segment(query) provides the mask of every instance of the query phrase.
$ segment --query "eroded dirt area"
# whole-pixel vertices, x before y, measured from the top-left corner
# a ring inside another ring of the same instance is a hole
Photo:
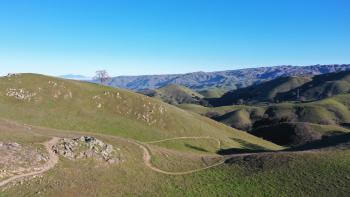
[[[0,142],[0,180],[3,180],[9,177],[35,171],[39,171],[43,168],[43,164],[44,164],[48,161],[49,157],[47,153],[45,153],[44,149],[37,146],[32,146],[21,144],[14,142]]]

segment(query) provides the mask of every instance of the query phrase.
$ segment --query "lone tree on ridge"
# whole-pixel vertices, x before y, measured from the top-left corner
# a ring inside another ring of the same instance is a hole
[[[109,78],[110,80],[110,77],[107,71],[105,70],[98,70],[100,71],[96,71],[96,74],[94,78],[95,80],[99,80],[101,84],[102,84],[108,80]]]

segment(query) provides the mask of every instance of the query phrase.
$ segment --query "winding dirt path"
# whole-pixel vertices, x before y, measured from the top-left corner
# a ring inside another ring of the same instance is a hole
[[[154,171],[165,174],[170,175],[184,175],[193,173],[197,172],[211,168],[215,167],[224,163],[226,161],[224,160],[223,160],[217,163],[206,167],[193,170],[182,172],[171,172],[165,171],[153,166],[151,162],[151,154],[148,148],[145,146],[141,144],[138,144],[139,146],[143,151],[143,158],[145,165]]]
[[[110,138],[114,138],[120,140],[126,141],[139,147],[143,152],[143,161],[145,165],[153,171],[168,175],[184,175],[193,173],[209,169],[220,165],[225,162],[225,157],[221,156],[222,160],[212,165],[202,168],[192,170],[183,172],[171,172],[160,169],[154,166],[151,161],[152,160],[152,156],[151,152],[146,144],[152,144],[161,142],[168,141],[183,139],[210,139],[216,141],[220,150],[221,146],[221,141],[213,137],[208,136],[200,137],[178,137],[160,140],[155,141],[143,142],[132,139],[123,138],[123,137],[88,132],[76,131],[70,131],[73,133],[81,135],[88,135],[105,137]],[[51,146],[57,142],[59,138],[53,136],[53,139],[46,143],[45,147],[47,148],[51,158],[52,158],[54,165],[48,165],[48,168],[44,169],[40,171],[21,175],[13,177],[2,182],[0,182],[0,187],[16,179],[22,178],[28,176],[36,175],[44,172],[52,168],[58,161],[58,157],[51,151]],[[26,127],[32,133],[37,133],[31,129],[33,128],[44,129],[50,129],[42,127],[26,124],[20,124],[14,121],[4,120],[17,125]],[[52,129],[50,128],[51,131],[55,131],[62,132],[62,130]],[[43,135],[38,133],[36,134]]]
[[[49,155],[49,159],[44,165],[41,170],[28,173],[19,175],[16,175],[5,180],[0,182],[0,187],[5,185],[9,183],[18,179],[25,178],[25,177],[37,175],[45,172],[51,169],[57,164],[58,160],[58,158],[56,154],[52,151],[51,147],[57,143],[59,139],[60,138],[54,137],[51,140],[43,143]]]

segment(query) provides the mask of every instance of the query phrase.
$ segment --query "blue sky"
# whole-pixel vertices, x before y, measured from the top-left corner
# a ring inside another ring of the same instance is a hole
[[[33,72],[54,75],[73,73],[93,76],[94,71],[102,68],[108,70],[113,75],[127,75],[181,73],[196,71],[211,71],[286,64],[295,65],[350,63],[350,1],[346,0],[205,0],[127,0],[123,1],[53,0],[1,0],[0,7],[0,74],[11,72]]]

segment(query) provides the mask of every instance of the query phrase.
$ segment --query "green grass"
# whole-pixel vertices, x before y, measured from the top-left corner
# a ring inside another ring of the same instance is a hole
[[[255,156],[236,158],[227,164],[191,174],[175,176],[167,175],[152,171],[143,164],[141,149],[134,144],[121,140],[104,136],[95,136],[100,139],[120,149],[125,158],[125,162],[120,164],[108,167],[100,167],[96,161],[88,160],[72,161],[61,157],[57,166],[43,175],[14,186],[2,191],[0,196],[103,196],[345,196],[349,193],[350,173],[350,150],[340,151],[336,150],[332,151],[294,154],[293,153]],[[189,170],[207,165],[198,154],[170,150],[152,145],[151,150],[154,157],[152,161],[157,167],[176,172],[180,170]],[[41,130],[37,131],[34,127],[33,131],[43,134],[62,136],[79,134],[65,131]],[[216,160],[205,160],[210,163]]]
[[[199,91],[199,93],[205,97],[206,98],[218,98],[225,94],[228,91],[222,88],[209,88],[211,89],[207,89]]]
[[[190,152],[206,154],[211,153],[215,153],[221,148],[220,145],[217,140],[208,138],[209,139],[204,138],[200,139],[180,139],[165,141],[154,143],[151,144],[155,145],[169,149],[172,149],[184,152]]]
[[[175,105],[177,104],[188,103],[198,103],[200,99],[204,96],[186,87],[179,85],[171,84],[155,90],[145,90],[143,94],[156,98],[163,101],[164,102]]]

